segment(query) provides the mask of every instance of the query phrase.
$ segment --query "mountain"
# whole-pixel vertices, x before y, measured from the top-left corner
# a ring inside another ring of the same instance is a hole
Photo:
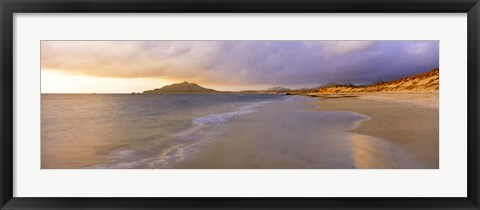
[[[211,89],[205,88],[194,83],[184,82],[180,83],[176,83],[171,85],[168,85],[158,89],[144,91],[143,94],[203,94],[214,93],[218,93],[218,91]]]
[[[282,87],[274,87],[264,90],[243,90],[238,92],[238,93],[243,94],[261,94],[278,95],[283,95],[287,94],[287,92],[291,91],[290,89]]]
[[[310,89],[318,89],[330,87],[341,86],[355,86],[351,83],[340,83],[330,82],[330,83],[323,85],[321,85]]]
[[[393,81],[387,82],[381,82],[370,85],[359,86],[349,85],[341,85],[331,84],[328,86],[315,89],[309,92],[309,94],[330,94],[341,93],[382,92],[413,92],[417,93],[438,92],[439,90],[439,69],[435,68],[427,72],[418,74],[413,76],[407,77]]]
[[[266,90],[267,91],[275,91],[279,92],[284,91],[290,91],[290,89],[282,87],[273,87]]]
[[[283,87],[275,87],[262,91],[241,91],[237,92],[217,91],[213,89],[205,88],[194,83],[185,82],[168,85],[158,89],[144,91],[143,94],[204,94],[227,93],[258,94],[283,94],[306,95],[329,94],[356,93],[385,92],[399,92],[418,93],[439,92],[439,69],[435,68],[427,72],[404,78],[388,82],[383,82],[379,81],[370,85],[355,85],[347,83],[340,84],[332,83],[310,89],[291,90]]]

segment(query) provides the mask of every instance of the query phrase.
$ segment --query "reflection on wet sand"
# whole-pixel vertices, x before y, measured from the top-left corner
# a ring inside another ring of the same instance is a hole
[[[350,136],[352,145],[353,160],[356,168],[367,169],[392,168],[420,168],[419,166],[412,158],[409,154],[401,149],[385,140],[370,136],[360,134],[356,134],[352,133]]]
[[[79,95],[72,101],[64,95],[61,99],[64,111],[58,113],[56,106],[45,106],[43,111],[50,114],[42,116],[42,168],[174,168],[197,169],[304,169],[405,168],[420,168],[419,164],[406,152],[387,140],[371,136],[350,132],[369,117],[352,112],[332,111],[314,111],[316,98],[294,96],[275,101],[254,101],[245,105],[209,106],[204,110],[193,109],[189,115],[184,111],[177,115],[172,115],[170,110],[156,109],[162,98],[144,96],[133,98],[129,96],[87,96],[86,102]],[[51,97],[43,102],[53,102],[59,98]],[[163,111],[167,114],[159,115],[157,111]]]
[[[368,120],[368,117],[351,112],[329,112],[313,111],[309,105],[310,98],[298,98],[289,102],[276,103],[262,109],[253,115],[245,115],[229,122],[223,131],[211,137],[208,143],[201,145],[191,158],[179,163],[173,167],[178,168],[233,168],[250,169],[254,168],[275,169],[339,169],[372,168],[390,169],[395,168],[415,168],[419,167],[409,154],[385,140],[371,136],[348,132],[362,121]]]

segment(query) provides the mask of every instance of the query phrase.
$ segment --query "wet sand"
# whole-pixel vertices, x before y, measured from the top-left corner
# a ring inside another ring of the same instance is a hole
[[[53,106],[42,106],[46,111],[42,116],[42,168],[175,168],[200,169],[392,169],[438,168],[438,94],[358,94],[356,95],[331,95],[318,97],[290,96],[253,102],[238,103],[231,107],[209,106],[208,111],[195,109],[189,114],[184,112],[180,115],[166,116],[159,115],[156,111],[170,108],[149,108],[153,99],[158,100],[160,98],[144,97],[144,104],[133,113],[131,107],[138,104],[138,97],[110,96],[97,96],[103,103],[93,103],[80,97],[63,96],[62,102],[65,110],[76,109],[60,112]],[[74,119],[84,117],[76,124],[69,123]],[[206,101],[217,100],[213,97]]]
[[[182,162],[173,166],[173,168],[199,168],[238,169],[342,169],[365,168],[371,169],[410,168],[423,168],[408,152],[381,138],[360,133],[353,133],[348,131],[358,126],[361,121],[365,121],[369,118],[349,111],[345,112],[317,111],[317,98],[293,96],[295,100],[273,104],[265,107],[257,112],[237,118],[226,124],[222,132],[209,136],[209,142],[203,144],[196,148],[196,152]]]
[[[388,141],[402,148],[414,157],[422,166],[422,168],[435,169],[439,168],[439,115],[438,102],[439,98],[438,93],[412,94],[401,94],[392,93],[388,94],[371,94],[355,95],[348,97],[342,98],[341,95],[337,97],[320,97],[316,103],[318,106],[315,110],[326,111],[352,111],[369,116],[371,119],[363,122],[356,128],[351,131],[353,133],[362,134],[379,137]]]

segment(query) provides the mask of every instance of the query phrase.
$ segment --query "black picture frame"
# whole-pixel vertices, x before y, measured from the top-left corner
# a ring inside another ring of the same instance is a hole
[[[162,209],[313,209],[431,209],[479,209],[479,154],[480,148],[478,142],[479,133],[478,124],[479,114],[478,110],[479,78],[479,18],[480,8],[478,0],[338,0],[234,0],[227,1],[215,0],[85,0],[0,0],[1,16],[1,52],[0,61],[2,70],[0,75],[1,87],[0,95],[1,101],[1,136],[0,153],[1,157],[0,170],[0,203],[1,209]],[[218,13],[336,13],[462,13],[468,13],[468,150],[468,178],[467,197],[463,198],[311,198],[40,198],[13,197],[13,183],[15,178],[13,174],[13,111],[15,107],[13,103],[13,14],[18,13],[131,13],[201,13],[205,12]]]

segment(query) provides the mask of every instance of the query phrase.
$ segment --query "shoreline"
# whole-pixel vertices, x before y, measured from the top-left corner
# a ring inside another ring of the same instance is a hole
[[[207,124],[187,135],[176,136],[172,140],[159,144],[157,139],[136,144],[137,140],[113,142],[113,145],[102,145],[90,147],[80,145],[70,150],[69,157],[80,149],[93,152],[91,157],[115,158],[110,161],[99,163],[86,168],[154,168],[189,169],[357,169],[412,169],[416,168],[429,169],[438,169],[438,108],[430,107],[438,103],[438,94],[364,94],[345,97],[341,94],[317,97],[292,96],[277,102],[253,107],[254,111],[234,106],[235,110],[223,110],[194,118],[204,119]],[[64,165],[59,168],[78,168],[80,165]],[[42,155],[42,168],[51,168],[43,164],[48,164]],[[227,117],[226,121],[216,117]],[[128,139],[137,139],[136,135]],[[120,144],[120,150],[114,149]],[[154,144],[145,144],[150,142],[158,142]],[[44,147],[50,149],[55,147]]]
[[[363,115],[368,116],[370,119],[360,121],[358,125],[348,132],[367,135],[378,137],[390,142],[402,148],[414,157],[424,168],[431,169],[439,169],[439,122],[438,93],[419,93],[415,94],[411,93],[373,93],[371,94],[350,94],[346,97],[342,97],[342,94],[337,95],[315,96],[319,99],[315,102],[317,111],[343,111],[354,112]]]
[[[371,117],[352,111],[334,111],[320,112],[314,108],[316,99],[307,97],[299,97],[298,100],[291,100],[279,103],[275,103],[263,108],[254,114],[243,115],[227,123],[220,133],[209,135],[209,141],[198,146],[190,158],[176,164],[171,168],[184,169],[200,168],[219,169],[351,169],[357,168],[364,169],[426,168],[401,148],[390,142],[376,136],[350,132],[354,127],[358,127],[361,121],[367,120]]]

